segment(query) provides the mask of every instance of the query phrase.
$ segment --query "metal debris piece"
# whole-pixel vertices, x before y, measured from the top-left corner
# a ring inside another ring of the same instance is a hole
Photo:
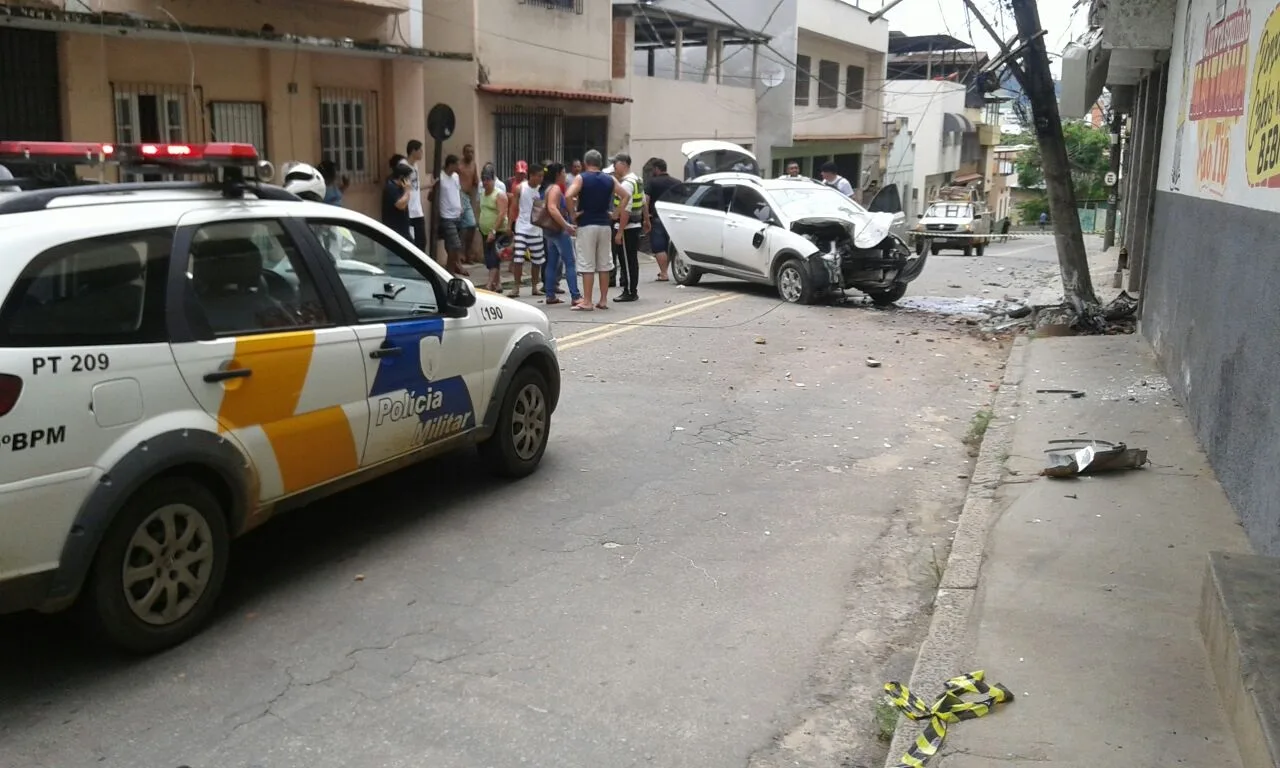
[[[1085,397],[1085,392],[1077,390],[1065,389],[1037,389],[1035,392],[1045,394],[1067,394],[1076,399]]]
[[[757,336],[754,341],[755,344],[763,345],[767,343],[767,340],[762,336]]]
[[[1069,439],[1049,441],[1054,447],[1045,450],[1050,464],[1041,471],[1042,476],[1062,478],[1128,469],[1139,469],[1148,462],[1148,450],[1128,447],[1123,443],[1113,443],[1102,440],[1085,441]]]
[[[881,367],[881,362],[873,358],[867,358],[865,362],[866,366],[872,368],[876,368]]]

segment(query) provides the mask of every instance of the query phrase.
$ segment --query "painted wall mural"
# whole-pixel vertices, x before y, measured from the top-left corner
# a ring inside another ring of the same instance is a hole
[[[1171,59],[1165,146],[1169,148],[1161,164],[1161,187],[1184,194],[1223,199],[1229,202],[1280,211],[1280,121],[1280,0],[1187,0],[1178,6],[1181,39],[1175,39]]]

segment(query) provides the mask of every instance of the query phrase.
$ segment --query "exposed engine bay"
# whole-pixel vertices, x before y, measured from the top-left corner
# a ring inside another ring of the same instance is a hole
[[[881,290],[898,282],[912,279],[915,256],[904,242],[886,230],[866,231],[854,234],[852,224],[833,220],[818,221],[802,221],[792,224],[792,231],[803,236],[815,246],[817,251],[809,256],[810,261],[819,260],[828,281],[828,288],[839,290],[850,288],[870,292]]]

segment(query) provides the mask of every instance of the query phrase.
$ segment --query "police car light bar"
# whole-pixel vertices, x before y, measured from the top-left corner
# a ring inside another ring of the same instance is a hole
[[[109,163],[125,165],[163,165],[170,166],[197,165],[205,167],[255,165],[260,159],[254,145],[231,143],[186,144],[171,144],[149,143],[122,145],[107,143],[0,141],[0,161],[59,163],[90,165]]]

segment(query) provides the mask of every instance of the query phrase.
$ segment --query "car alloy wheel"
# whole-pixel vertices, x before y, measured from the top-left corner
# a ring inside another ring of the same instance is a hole
[[[675,278],[677,282],[683,281],[687,279],[689,275],[690,267],[686,256],[680,250],[675,250],[671,267]]]
[[[138,619],[152,626],[170,625],[184,618],[200,601],[209,585],[214,563],[213,536],[208,522],[200,511],[186,504],[174,503],[157,508],[135,530],[128,543],[121,573],[122,585],[128,607]]]
[[[788,264],[779,271],[779,293],[784,300],[790,303],[799,303],[804,292],[803,277],[794,265]]]
[[[511,421],[511,435],[514,452],[523,461],[530,461],[536,457],[547,435],[547,407],[543,392],[536,384],[528,383],[520,390],[515,399]]]

